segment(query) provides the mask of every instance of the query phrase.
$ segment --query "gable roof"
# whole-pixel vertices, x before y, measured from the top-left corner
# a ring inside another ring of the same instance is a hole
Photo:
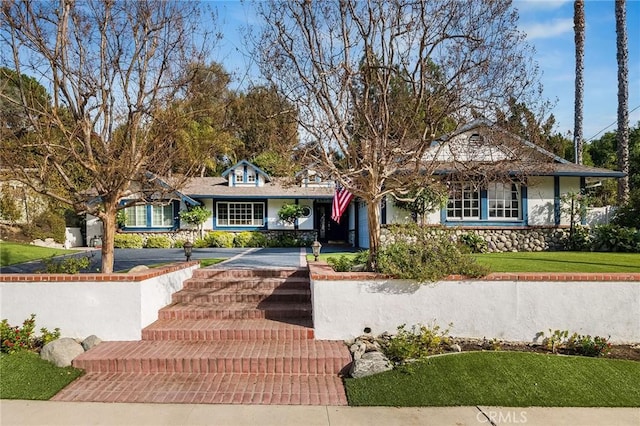
[[[246,160],[242,160],[234,165],[226,169],[221,175],[223,178],[227,178],[230,173],[237,168],[242,166],[246,166],[251,168],[255,170],[259,175],[263,176],[266,182],[271,181],[271,177],[268,174],[258,167]]]
[[[270,183],[260,186],[229,186],[226,179],[222,177],[191,178],[181,190],[191,197],[202,198],[314,198],[332,198],[334,194],[334,187],[307,187],[296,185],[291,185],[289,180],[285,178],[272,178]]]
[[[485,128],[503,135],[513,142],[522,146],[529,152],[535,154],[533,157],[523,157],[522,152],[515,158],[503,158],[502,161],[509,161],[509,173],[516,175],[525,170],[527,175],[538,176],[566,176],[612,178],[620,178],[626,176],[623,172],[602,168],[575,164],[497,125],[486,119],[482,118],[470,122],[453,132],[443,136],[435,141],[435,146],[443,147],[451,143],[459,136],[477,129]],[[456,172],[455,161],[440,161],[434,173],[442,175]],[[491,162],[487,161],[468,161],[469,164],[474,164],[474,169],[478,171],[491,169]],[[501,150],[497,143],[494,147],[498,148],[501,154],[505,154],[507,150]]]

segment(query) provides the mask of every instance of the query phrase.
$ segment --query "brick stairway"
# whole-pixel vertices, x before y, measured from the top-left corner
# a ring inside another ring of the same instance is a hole
[[[184,284],[184,288],[173,295],[173,303],[159,310],[159,320],[142,330],[142,341],[120,342],[104,342],[74,360],[73,365],[85,370],[86,374],[58,393],[52,400],[65,401],[183,403],[346,405],[346,399],[339,373],[351,360],[348,349],[342,342],[313,340],[308,272],[306,269],[285,270],[245,270],[199,269]]]

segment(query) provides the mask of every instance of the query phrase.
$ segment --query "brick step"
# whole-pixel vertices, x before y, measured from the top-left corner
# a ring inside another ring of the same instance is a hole
[[[223,374],[179,373],[170,374],[94,373],[89,373],[70,384],[53,397],[53,401],[90,402],[167,403],[216,404],[260,404],[344,406],[347,402],[341,378],[337,375],[281,374],[245,374],[233,373]]]
[[[251,289],[277,289],[310,288],[309,277],[266,278],[253,278],[190,278],[184,282],[183,289],[198,289],[202,288],[221,289],[228,288]]]
[[[208,304],[201,305],[191,302],[186,304],[182,303],[175,303],[159,309],[158,319],[271,319],[273,320],[293,318],[311,318],[312,307],[310,303],[273,303],[264,301],[256,305],[256,303],[242,303],[236,302],[230,303]]]
[[[277,341],[265,340],[260,341],[228,340],[214,342],[160,341],[104,342],[74,359],[72,365],[90,372],[107,373],[199,373],[203,374],[218,373],[265,373],[326,374],[338,374],[351,360],[350,352],[343,342],[331,341],[303,340]]]
[[[300,319],[299,324],[293,324],[262,319],[248,320],[201,319],[197,320],[158,320],[142,330],[142,340],[191,340],[195,341],[234,340],[289,340],[314,339],[314,332],[311,319]]]
[[[201,268],[194,271],[193,278],[215,279],[226,278],[286,278],[290,277],[307,278],[309,277],[309,272],[307,268],[299,268],[263,269],[227,269],[205,268]]]
[[[227,303],[259,303],[263,301],[278,303],[302,303],[311,301],[311,293],[309,288],[303,289],[283,289],[278,288],[274,289],[184,289],[172,295],[172,303],[197,304],[195,305]]]

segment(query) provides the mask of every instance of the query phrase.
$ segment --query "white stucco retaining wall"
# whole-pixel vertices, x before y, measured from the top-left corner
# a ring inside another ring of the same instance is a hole
[[[171,303],[171,295],[182,288],[183,281],[191,277],[198,265],[194,262],[188,266],[179,268],[171,268],[165,273],[138,274],[146,279],[136,279],[136,274],[130,274],[131,280],[122,280],[124,274],[118,274],[118,281],[109,281],[107,276],[104,280],[64,281],[65,275],[23,275],[23,281],[0,281],[0,318],[8,320],[11,325],[19,325],[32,314],[36,314],[36,326],[38,330],[43,326],[51,330],[59,326],[63,337],[85,338],[93,333],[104,340],[140,340],[142,329],[157,319],[159,309]],[[18,278],[5,276],[1,278]]]
[[[370,327],[375,335],[387,331],[394,333],[398,325],[429,324],[435,323],[444,328],[452,322],[450,334],[457,337],[494,338],[510,341],[534,341],[537,332],[557,329],[591,335],[610,336],[613,343],[640,342],[640,282],[612,282],[478,281],[444,281],[421,285],[401,280],[365,280],[361,281],[312,279],[313,320],[316,338],[321,340],[350,339],[362,334],[365,327]]]

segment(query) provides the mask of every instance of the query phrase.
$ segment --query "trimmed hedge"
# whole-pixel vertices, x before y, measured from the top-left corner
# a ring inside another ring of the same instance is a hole
[[[114,238],[114,248],[143,248],[143,239],[141,236],[132,234],[116,234]]]

